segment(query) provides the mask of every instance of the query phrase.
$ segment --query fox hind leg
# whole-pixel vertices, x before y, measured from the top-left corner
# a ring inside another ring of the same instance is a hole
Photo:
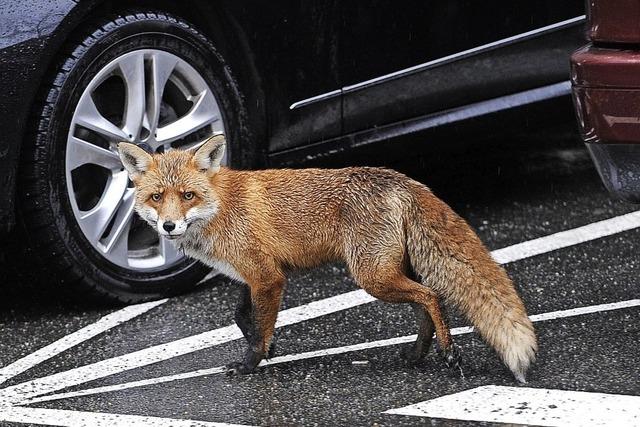
[[[429,351],[432,345],[433,335],[435,331],[435,327],[430,315],[420,304],[415,303],[411,303],[416,319],[418,327],[418,332],[416,340],[410,347],[403,350],[401,356],[409,362],[415,363],[422,359]]]
[[[441,310],[437,295],[430,289],[410,279],[397,268],[393,274],[386,273],[380,269],[376,271],[365,272],[370,265],[361,263],[352,266],[352,272],[356,280],[361,287],[373,296],[383,301],[397,303],[412,303],[417,304],[425,310],[425,314],[431,318],[436,332],[436,338],[440,348],[440,352],[447,366],[451,368],[460,368],[461,357],[457,348],[453,343],[448,326],[446,325],[445,318]],[[424,331],[419,331],[418,340],[422,339],[422,347],[428,341],[424,339],[429,330],[426,322]]]

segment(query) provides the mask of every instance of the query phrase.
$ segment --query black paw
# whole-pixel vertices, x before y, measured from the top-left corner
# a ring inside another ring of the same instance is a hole
[[[256,371],[256,367],[249,367],[241,362],[234,362],[226,365],[226,375],[228,376],[243,375],[252,373]]]
[[[448,348],[444,349],[440,349],[439,352],[444,361],[446,366],[451,369],[456,369],[460,371],[462,375],[462,369],[461,367],[462,359],[459,348],[454,344],[452,343]]]

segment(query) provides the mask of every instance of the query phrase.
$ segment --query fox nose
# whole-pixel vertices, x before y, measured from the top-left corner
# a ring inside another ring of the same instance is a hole
[[[170,232],[174,230],[176,226],[174,222],[170,221],[167,221],[163,223],[163,227],[165,231]]]

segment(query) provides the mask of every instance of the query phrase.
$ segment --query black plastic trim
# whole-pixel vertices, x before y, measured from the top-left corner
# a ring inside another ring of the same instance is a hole
[[[503,96],[400,122],[390,124],[303,146],[271,153],[269,159],[271,164],[282,165],[292,165],[301,162],[317,160],[317,158],[335,154],[363,146],[387,140],[391,140],[413,134],[420,134],[430,130],[440,128],[496,113],[569,95],[571,91],[571,86],[569,80],[509,95]]]
[[[596,168],[607,190],[616,196],[626,201],[637,204],[640,203],[640,144],[619,144],[585,143],[586,146],[596,166]]]

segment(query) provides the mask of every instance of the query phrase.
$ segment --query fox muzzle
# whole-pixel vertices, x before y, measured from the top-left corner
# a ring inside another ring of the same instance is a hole
[[[186,231],[188,223],[183,219],[178,220],[172,219],[159,219],[157,223],[157,230],[159,234],[166,237],[170,239],[179,237]]]

